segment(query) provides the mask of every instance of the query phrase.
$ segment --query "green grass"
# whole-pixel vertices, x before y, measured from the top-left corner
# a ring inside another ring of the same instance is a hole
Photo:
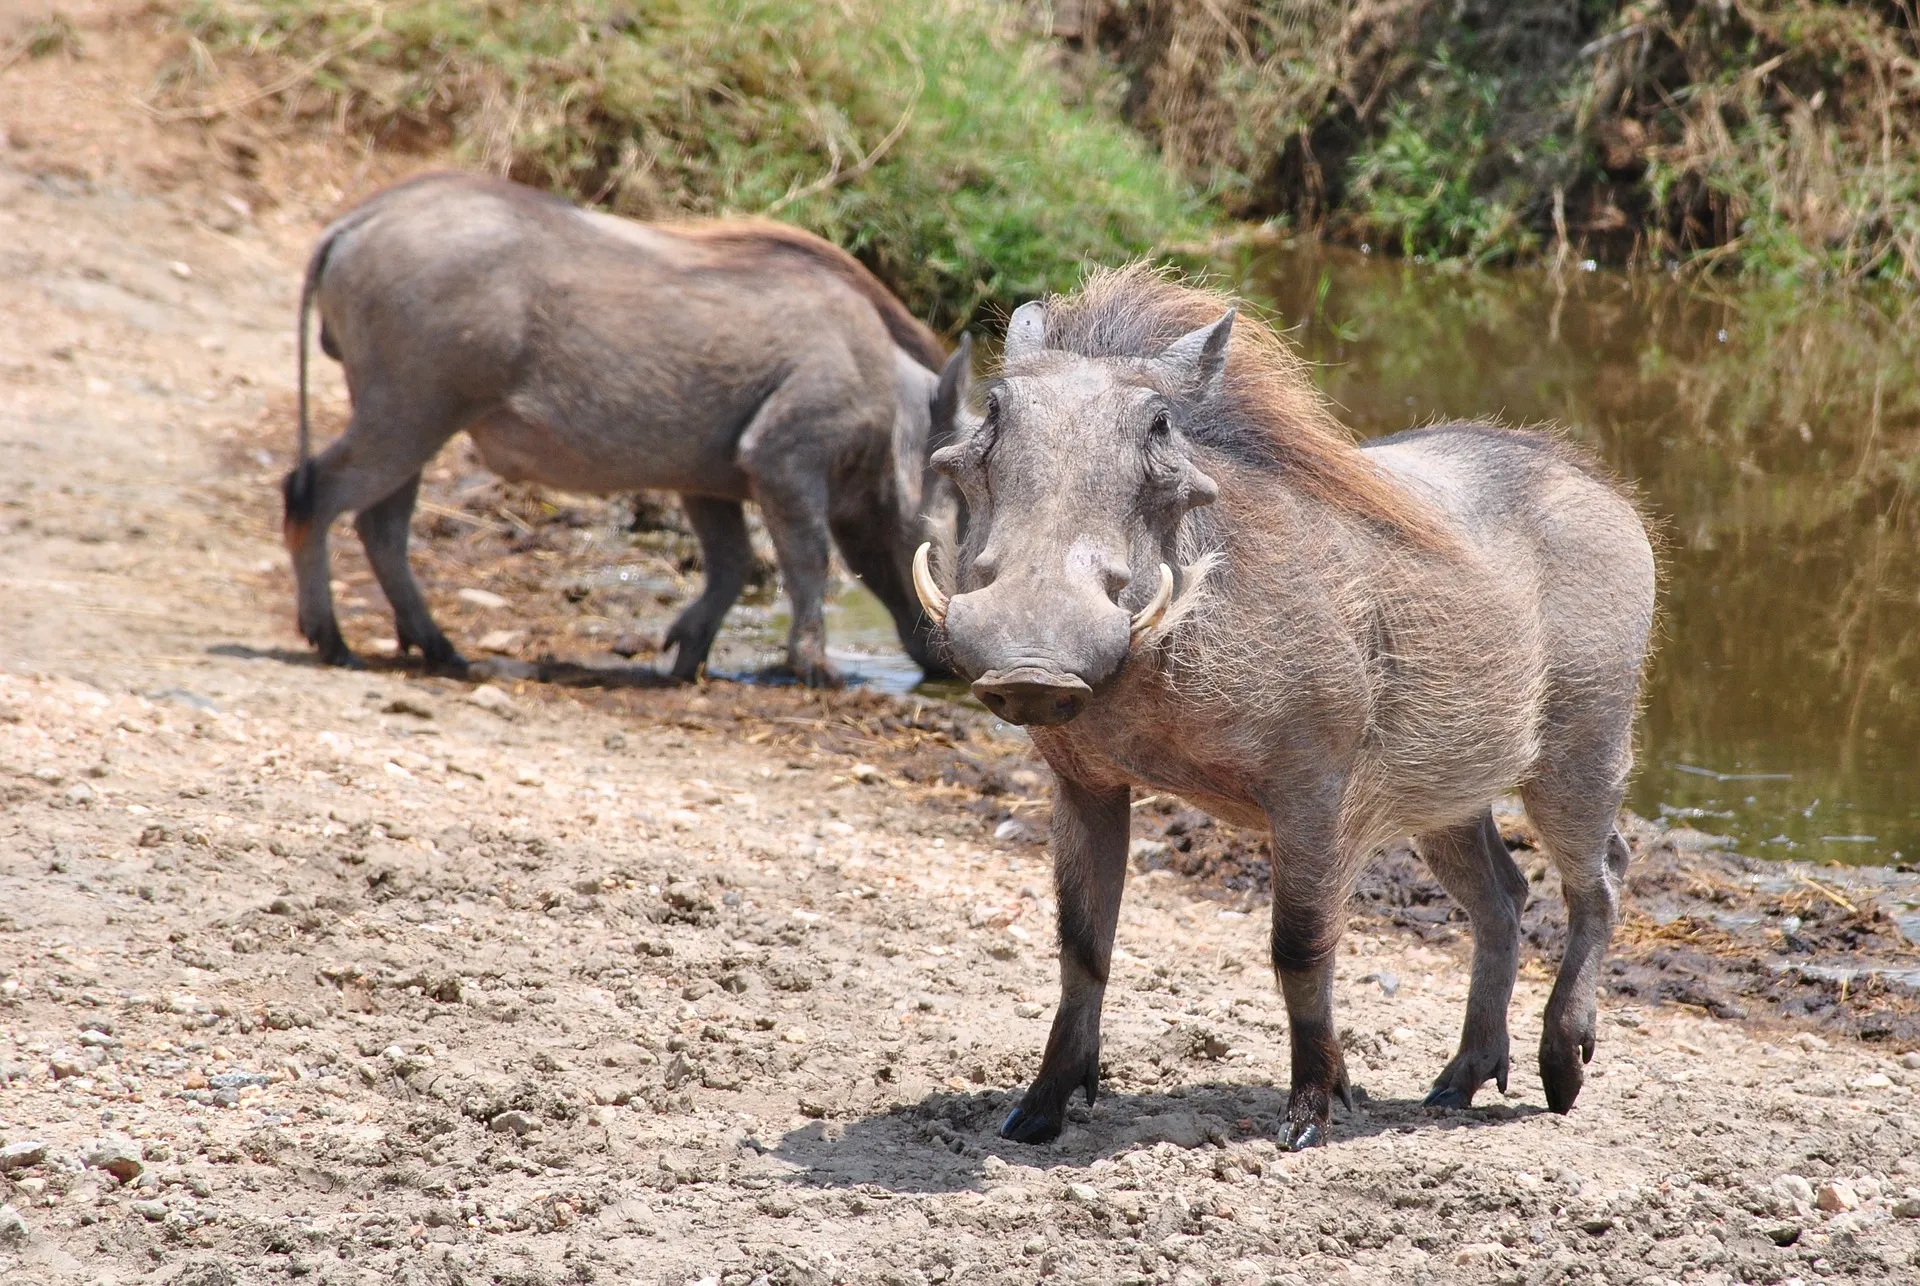
[[[1068,106],[1042,46],[1015,24],[1015,10],[990,0],[928,0],[911,6],[864,0],[566,0],[552,4],[462,0],[320,4],[289,0],[202,0],[184,15],[189,32],[216,65],[241,61],[264,83],[302,73],[276,95],[282,109],[315,123],[338,118],[378,139],[448,141],[469,161],[642,218],[767,212],[810,228],[853,250],[925,317],[949,330],[981,314],[1074,283],[1085,261],[1115,263],[1197,235],[1207,221],[1193,193],[1129,129],[1092,108]],[[212,97],[189,82],[174,92]]]

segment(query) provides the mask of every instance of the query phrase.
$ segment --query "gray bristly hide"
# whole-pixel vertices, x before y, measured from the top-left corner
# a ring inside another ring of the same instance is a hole
[[[308,264],[300,315],[300,463],[285,481],[285,533],[297,576],[299,626],[328,663],[353,664],[336,622],[329,586],[327,528],[350,511],[395,616],[399,641],[438,668],[465,666],[434,621],[407,564],[407,530],[422,467],[454,435],[466,431],[489,466],[506,478],[592,494],[644,489],[677,491],[703,551],[707,586],[667,632],[676,678],[696,676],[752,565],[742,502],[759,504],[793,608],[788,662],[803,683],[838,682],[826,653],[822,611],[831,545],[891,612],[906,650],[927,671],[945,673],[909,584],[912,551],[954,507],[948,485],[924,472],[927,452],[948,438],[965,393],[969,344],[948,358],[935,338],[854,259],[827,243],[789,226],[750,220],[650,226],[579,208],[528,188],[474,175],[430,175],[383,190],[331,225]],[[345,434],[310,459],[305,394],[309,305],[318,306],[323,350],[343,363],[354,410]]]
[[[1545,1017],[1539,1064],[1549,1107],[1570,1110],[1595,1040],[1595,992],[1628,856],[1614,825],[1632,760],[1631,726],[1656,603],[1656,563],[1636,506],[1573,448],[1545,436],[1480,424],[1438,425],[1356,448],[1327,413],[1298,357],[1266,326],[1236,320],[1225,299],[1138,268],[1096,275],[1079,295],[1021,309],[1011,321],[1004,375],[989,388],[985,418],[932,460],[964,492],[969,518],[950,587],[923,590],[957,668],[996,712],[1024,724],[1057,776],[1053,827],[1063,992],[1039,1074],[1002,1133],[1029,1142],[1056,1136],[1073,1090],[1097,1090],[1100,1015],[1126,868],[1130,790],[1176,793],[1230,822],[1267,828],[1273,848],[1272,956],[1291,1022],[1292,1092],[1282,1142],[1300,1148],[1325,1138],[1333,1099],[1351,1094],[1332,1016],[1332,961],[1354,877],[1387,840],[1408,834],[1474,928],[1473,971],[1460,1049],[1435,1082],[1429,1104],[1465,1107],[1486,1080],[1508,1083],[1508,1017],[1526,886],[1491,820],[1490,800],[1516,787],[1567,892],[1569,939]]]

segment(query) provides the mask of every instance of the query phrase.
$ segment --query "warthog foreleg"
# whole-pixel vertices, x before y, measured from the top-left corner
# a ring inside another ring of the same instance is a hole
[[[1299,815],[1273,830],[1272,958],[1288,1014],[1291,1058],[1291,1087],[1287,1115],[1279,1140],[1281,1146],[1297,1152],[1325,1141],[1336,1095],[1351,1111],[1353,1097],[1333,1018],[1333,960],[1344,921],[1344,909],[1352,877],[1338,855],[1334,812],[1317,826]]]
[[[663,647],[675,647],[672,677],[685,681],[693,680],[704,665],[724,617],[738,599],[752,565],[753,555],[742,506],[736,501],[683,494],[681,504],[701,547],[706,583],[702,594],[679,615],[665,636]]]
[[[397,639],[402,650],[417,649],[430,670],[464,673],[468,664],[436,625],[428,605],[412,573],[408,559],[410,524],[421,476],[417,471],[389,496],[359,511],[354,522],[370,563],[394,613]]]
[[[1480,1086],[1490,1079],[1505,1093],[1509,1074],[1508,1012],[1517,974],[1521,912],[1527,896],[1527,882],[1510,855],[1488,808],[1475,821],[1415,838],[1417,850],[1440,883],[1469,916],[1473,937],[1472,975],[1459,1050],[1439,1075],[1425,1101],[1428,1106],[1468,1108]]]
[[[1126,870],[1130,792],[1125,786],[1109,791],[1092,791],[1061,775],[1055,785],[1052,830],[1060,941],[1061,997],[1038,1076],[1000,1129],[1003,1137],[1025,1143],[1041,1143],[1056,1138],[1062,1130],[1068,1101],[1075,1089],[1083,1089],[1090,1105],[1098,1092],[1101,1010],[1109,971]]]

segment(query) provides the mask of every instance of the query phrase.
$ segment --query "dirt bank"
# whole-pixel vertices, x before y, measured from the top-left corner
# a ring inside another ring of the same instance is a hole
[[[1856,1021],[1811,1031],[1735,994],[1733,1009],[1610,983],[1591,1080],[1575,1115],[1548,1115],[1530,1057],[1548,979],[1530,964],[1517,990],[1514,1081],[1473,1112],[1426,1113],[1417,1100],[1449,1052],[1465,993],[1464,938],[1412,873],[1387,862],[1346,938],[1337,975],[1343,1038],[1367,1100],[1321,1151],[1282,1157],[1268,1141],[1285,1099],[1285,1024],[1264,964],[1261,916],[1222,866],[1198,881],[1170,871],[1178,812],[1145,805],[1107,1022],[1106,1096],[1052,1147],[1003,1145],[993,1128],[1036,1065],[1054,995],[1047,857],[1029,835],[1046,791],[1020,740],[963,711],[858,693],[428,679],[389,665],[357,674],[313,668],[292,629],[272,485],[286,457],[295,269],[328,207],[387,161],[259,154],[236,174],[232,141],[154,123],[129,104],[152,67],[137,29],[113,34],[79,14],[86,59],[20,62],[0,77],[0,316],[0,1204],[0,1274],[9,1282],[785,1282],[1897,1282],[1920,1267],[1920,1059]],[[588,625],[656,630],[666,605],[583,578],[617,556],[664,578],[676,555],[581,505],[577,526],[521,496],[479,500],[453,457],[418,528],[435,601],[457,639],[522,628],[500,655],[617,664]],[[364,605],[348,627],[368,651],[385,626],[356,554],[342,552],[340,580]],[[1670,834],[1648,869],[1713,882]],[[1230,836],[1181,853],[1258,855]]]

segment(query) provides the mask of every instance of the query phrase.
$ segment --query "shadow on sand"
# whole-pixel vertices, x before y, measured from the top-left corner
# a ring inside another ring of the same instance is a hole
[[[1076,1098],[1065,1134],[1050,1145],[1028,1146],[1000,1139],[1000,1123],[1020,1097],[1020,1091],[935,1092],[919,1102],[860,1118],[814,1122],[786,1133],[771,1150],[774,1156],[806,1169],[793,1180],[804,1186],[833,1188],[872,1185],[900,1194],[983,1190],[991,1185],[982,1165],[990,1155],[1021,1166],[1086,1168],[1097,1161],[1165,1141],[1186,1149],[1274,1138],[1286,1107],[1286,1090],[1270,1086],[1204,1083],[1165,1093],[1108,1093],[1091,1110]],[[1336,1106],[1330,1148],[1379,1134],[1489,1128],[1545,1112],[1544,1107],[1492,1102],[1465,1111],[1424,1108],[1417,1099],[1368,1099],[1361,1090],[1354,1114]],[[1483,1096],[1498,1100],[1491,1088]]]

